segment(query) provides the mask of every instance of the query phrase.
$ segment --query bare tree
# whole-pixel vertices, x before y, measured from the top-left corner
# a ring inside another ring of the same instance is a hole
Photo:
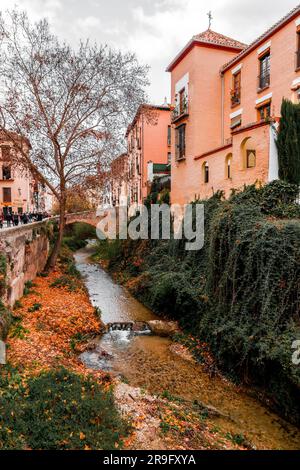
[[[54,268],[62,240],[65,222],[66,200],[68,188],[81,184],[89,176],[96,176],[100,162],[107,161],[117,151],[126,126],[131,120],[138,106],[145,101],[144,88],[148,83],[147,78],[148,67],[139,64],[134,54],[112,50],[106,46],[92,45],[88,42],[81,42],[75,51],[66,42],[61,42],[51,33],[47,20],[32,24],[25,13],[13,10],[7,13],[5,18],[1,18],[1,32],[2,43],[0,59],[0,76],[2,93],[0,95],[0,131],[11,136],[16,134],[15,142],[19,163],[30,169],[35,176],[53,192],[59,203],[60,227],[57,243],[50,257],[49,268]],[[31,145],[31,153],[25,152],[29,140]]]

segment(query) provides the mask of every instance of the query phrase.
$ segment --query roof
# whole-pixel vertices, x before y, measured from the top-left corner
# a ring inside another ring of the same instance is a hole
[[[193,40],[199,41],[203,43],[208,44],[224,47],[228,48],[227,47],[235,49],[243,49],[247,47],[247,45],[236,40],[221,34],[213,31],[209,29],[197,35],[193,36]]]
[[[192,38],[189,42],[175,58],[168,67],[166,71],[171,72],[173,69],[193,47],[198,45],[199,46],[219,48],[232,51],[239,52],[247,47],[247,45],[236,40],[216,32],[210,29],[203,32],[192,37]]]
[[[170,112],[171,110],[170,106],[168,105],[161,105],[145,104],[141,104],[138,108],[138,109],[134,118],[131,124],[130,123],[128,127],[126,132],[125,137],[127,137],[129,133],[136,123],[143,110],[151,110],[166,111]]]
[[[300,4],[292,10],[274,25],[265,32],[254,41],[234,58],[226,64],[221,68],[221,72],[223,73],[230,68],[244,57],[249,54],[252,50],[258,47],[261,43],[265,41],[276,32],[300,14]]]

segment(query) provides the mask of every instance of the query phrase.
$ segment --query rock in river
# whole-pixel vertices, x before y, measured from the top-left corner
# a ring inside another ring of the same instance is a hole
[[[179,328],[177,322],[166,321],[158,320],[148,321],[148,325],[150,329],[153,334],[158,336],[167,337],[174,335],[175,333],[179,331]]]

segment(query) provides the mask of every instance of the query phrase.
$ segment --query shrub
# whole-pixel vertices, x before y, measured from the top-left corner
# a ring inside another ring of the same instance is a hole
[[[78,282],[70,277],[66,275],[63,275],[58,278],[50,284],[50,287],[57,288],[69,288],[67,289],[71,292],[75,292],[78,288]]]
[[[279,157],[279,175],[281,179],[289,183],[293,183],[299,186],[300,182],[300,105],[284,99],[282,103],[280,125],[277,142],[278,153]]]
[[[128,424],[121,418],[116,410],[111,390],[106,390],[90,378],[85,378],[63,369],[43,373],[37,377],[25,380],[14,370],[8,366],[0,371],[0,450],[30,448],[34,450],[113,450],[117,446],[122,448],[122,438],[126,436],[129,430]]]
[[[38,303],[34,303],[33,306],[28,309],[29,314],[30,313],[33,313],[40,310],[42,306],[42,304]]]
[[[102,388],[90,379],[85,379],[63,369],[56,372],[49,372],[29,381],[27,403],[24,416],[25,422],[30,425],[27,436],[29,446],[33,449],[83,449],[87,448],[108,450],[115,448],[115,444],[128,432],[127,424],[121,420],[114,406],[113,396],[111,391],[104,392]]]

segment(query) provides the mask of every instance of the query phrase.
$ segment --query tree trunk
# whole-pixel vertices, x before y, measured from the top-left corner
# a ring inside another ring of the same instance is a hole
[[[63,196],[60,201],[59,223],[59,232],[50,256],[47,263],[46,267],[46,271],[51,271],[55,268],[57,261],[58,256],[62,245],[63,237],[65,226],[65,220],[66,202],[66,198],[67,197]]]

